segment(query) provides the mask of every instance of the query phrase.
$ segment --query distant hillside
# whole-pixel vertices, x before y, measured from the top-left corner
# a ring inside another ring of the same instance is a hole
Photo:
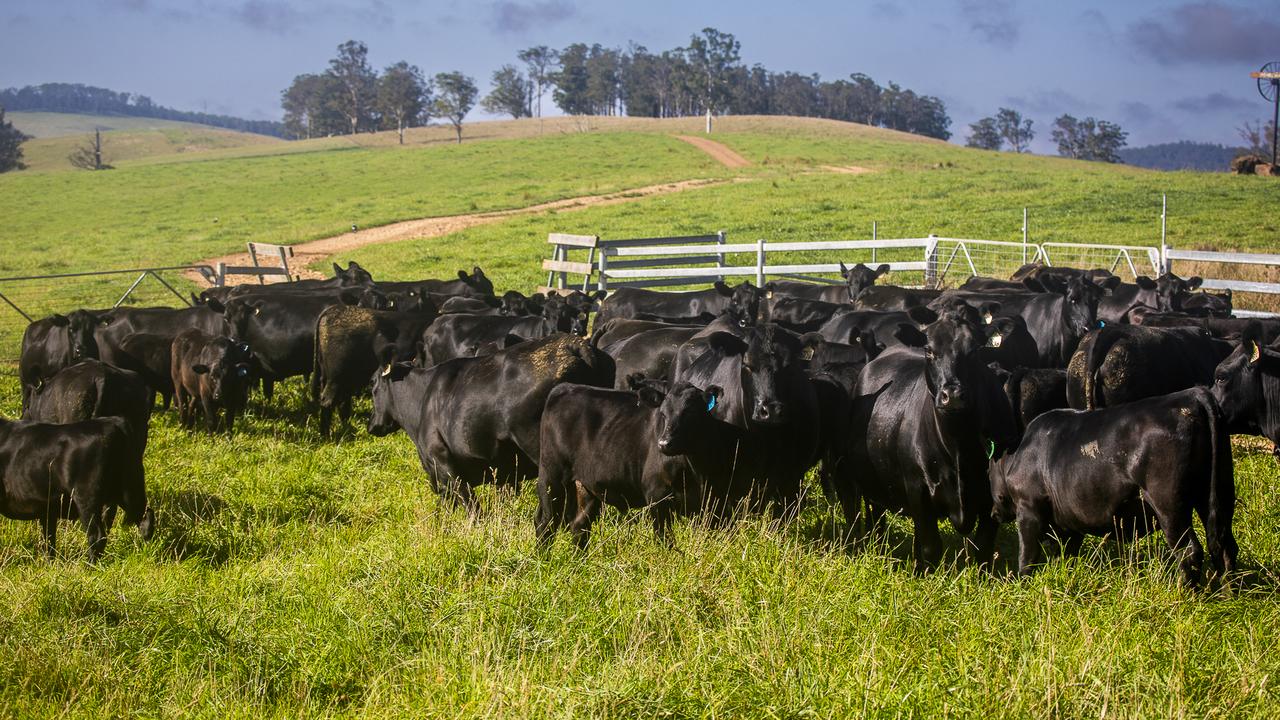
[[[1122,149],[1120,155],[1124,163],[1139,167],[1163,170],[1194,170],[1214,172],[1227,172],[1230,161],[1242,150],[1217,144],[1185,141]]]
[[[48,83],[37,86],[0,90],[0,105],[8,111],[35,111],[98,115],[116,115],[188,122],[245,132],[284,137],[284,125],[275,121],[256,121],[222,115],[177,110],[156,104],[147,96],[79,84],[61,83]]]

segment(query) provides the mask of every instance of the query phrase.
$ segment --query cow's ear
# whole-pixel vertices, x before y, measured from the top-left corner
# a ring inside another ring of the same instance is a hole
[[[893,336],[904,345],[912,347],[924,347],[927,343],[927,336],[915,326],[903,323],[898,325],[898,328],[894,331]]]
[[[880,264],[875,270],[875,275],[877,278],[886,274],[890,271],[890,264]]]
[[[842,261],[839,264],[840,273],[842,277],[847,279],[849,275],[849,270]]]
[[[665,398],[665,392],[661,389],[651,384],[645,384],[635,389],[639,402],[644,405],[651,408],[657,408],[661,406]]]
[[[608,293],[606,290],[598,290],[590,295],[590,297],[593,301],[598,302],[603,301],[607,297]]]
[[[1037,278],[1045,292],[1060,293],[1065,293],[1067,286],[1067,282],[1060,277],[1049,274],[1041,274]]]
[[[1016,329],[1016,322],[1011,318],[997,318],[992,323],[987,326],[987,347],[1000,348],[1008,335]]]
[[[802,351],[800,356],[805,360],[811,360],[817,348],[821,346],[825,341],[825,336],[818,332],[809,332],[801,336]]]
[[[1262,358],[1263,345],[1262,341],[1263,337],[1262,327],[1260,323],[1256,321],[1250,321],[1245,327],[1241,334],[1241,346],[1244,350],[1250,366],[1254,365]]]
[[[874,333],[868,330],[855,335],[852,341],[862,347],[867,356],[867,360],[872,360],[885,350],[885,345],[879,342]]]
[[[1000,302],[987,302],[982,304],[979,310],[979,316],[983,325],[992,325],[1001,308]]]
[[[711,348],[724,355],[729,356],[742,354],[746,352],[748,346],[741,338],[731,333],[725,332],[716,332],[708,336],[708,342]]]
[[[1098,284],[1109,294],[1121,285],[1122,280],[1117,276],[1110,276]]]
[[[916,306],[906,311],[908,317],[913,322],[920,326],[926,326],[935,322],[938,318],[938,314],[932,310],[924,306]]]
[[[722,281],[718,280],[713,283],[713,287],[718,294],[725,296],[733,296],[733,289]]]
[[[1186,286],[1188,290],[1194,290],[1200,287],[1203,282],[1203,278],[1199,276],[1193,276],[1186,279]]]
[[[54,314],[49,317],[50,322],[55,326],[60,327],[66,327],[70,324],[69,318],[61,314]]]
[[[483,270],[478,266],[474,266],[472,271],[473,277],[478,279],[485,277]]]
[[[1135,284],[1144,290],[1154,290],[1158,287],[1155,281],[1147,276],[1143,275],[1135,277]]]
[[[465,270],[458,270],[458,278],[468,284],[472,283],[471,282],[471,277],[467,274]]]
[[[1005,382],[1011,375],[1009,371],[1005,369],[997,362],[994,361],[987,364],[988,369],[994,374],[1001,383]]]
[[[335,262],[333,264],[333,268],[335,277],[339,277],[343,275],[343,271],[341,267]]]
[[[717,385],[709,385],[703,390],[704,399],[707,404],[708,413],[712,411],[724,396],[724,391],[722,387]]]
[[[207,365],[203,364],[196,364],[191,367],[192,371],[197,374],[207,374],[210,369]]]

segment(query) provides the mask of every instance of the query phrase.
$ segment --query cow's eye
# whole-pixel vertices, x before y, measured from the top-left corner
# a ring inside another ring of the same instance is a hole
[[[932,360],[935,358],[935,354],[931,348],[925,348],[925,354],[928,359]]]
[[[1219,384],[1225,384],[1227,380],[1228,379],[1224,376],[1219,376],[1215,377],[1215,382]]]

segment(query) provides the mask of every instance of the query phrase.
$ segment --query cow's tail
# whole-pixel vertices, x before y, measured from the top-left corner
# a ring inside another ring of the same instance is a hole
[[[1109,327],[1103,327],[1088,334],[1079,346],[1084,361],[1082,371],[1084,409],[1093,410],[1102,407],[1105,403],[1098,377],[1100,369],[1112,347],[1126,336],[1122,333]]]
[[[322,338],[322,331],[326,313],[322,312],[316,320],[313,345],[313,366],[310,381],[310,395],[313,402],[319,402],[323,385]]]
[[[1235,501],[1234,470],[1229,432],[1221,416],[1221,411],[1213,397],[1206,391],[1201,391],[1203,411],[1207,417],[1211,447],[1211,465],[1206,514],[1203,518],[1210,560],[1222,573],[1234,572],[1238,549],[1232,529]]]

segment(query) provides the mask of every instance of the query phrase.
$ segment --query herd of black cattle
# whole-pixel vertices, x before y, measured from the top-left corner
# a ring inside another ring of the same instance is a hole
[[[1205,555],[1219,574],[1234,570],[1232,432],[1280,440],[1280,347],[1272,348],[1280,323],[1231,318],[1231,296],[1196,291],[1201,281],[1169,275],[1127,283],[1105,271],[1026,265],[1009,280],[975,277],[953,291],[875,285],[888,266],[844,268],[845,283],[831,286],[789,281],[673,293],[627,288],[612,293],[496,294],[479,267],[454,279],[379,283],[353,262],[329,280],[205,290],[191,307],[81,310],[32,322],[23,336],[20,365],[23,421],[0,421],[0,515],[40,521],[51,554],[59,518],[79,519],[88,537],[90,560],[100,557],[117,508],[149,538],[155,522],[146,500],[143,465],[149,419],[158,393],[166,410],[174,402],[183,426],[231,432],[253,389],[270,403],[276,381],[307,375],[322,435],[330,436],[335,408],[345,427],[356,395],[373,393],[369,432],[381,436],[402,428],[415,444],[432,487],[447,502],[476,511],[475,485],[515,486],[538,477],[537,537],[544,543],[566,528],[583,547],[602,505],[648,509],[658,536],[667,540],[673,514],[696,514],[722,524],[741,512],[768,511],[786,520],[801,506],[803,478],[816,465],[823,494],[842,509],[850,534],[883,533],[886,510],[913,521],[916,568],[930,570],[943,555],[938,521],[950,519],[971,562],[990,562],[1000,522],[1017,521],[1023,574],[1038,563],[1042,540],[1052,532],[1071,553],[1088,533],[1128,539],[1160,528],[1187,583],[1199,583]],[[1192,526],[1198,514],[1206,535],[1203,549]]]

